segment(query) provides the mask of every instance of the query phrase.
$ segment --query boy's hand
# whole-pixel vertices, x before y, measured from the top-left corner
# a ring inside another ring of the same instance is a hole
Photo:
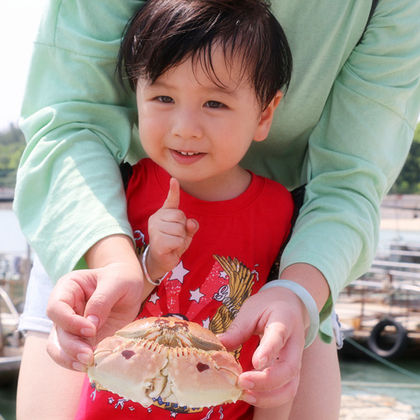
[[[55,328],[50,336],[47,348],[49,354],[58,364],[69,369],[84,370],[93,359],[93,346],[103,338],[112,334],[123,326],[135,319],[139,311],[142,300],[143,283],[139,265],[133,265],[126,263],[113,263],[100,268],[74,271],[64,276],[58,281],[51,294],[47,309],[48,316],[55,324]]]
[[[178,263],[183,253],[187,250],[191,243],[193,237],[198,229],[198,223],[196,220],[187,218],[183,211],[179,209],[180,195],[180,187],[178,182],[175,178],[171,178],[168,195],[161,208],[149,218],[148,228],[150,248],[147,257],[146,265],[150,276],[153,280],[160,278],[167,272],[173,269]]]

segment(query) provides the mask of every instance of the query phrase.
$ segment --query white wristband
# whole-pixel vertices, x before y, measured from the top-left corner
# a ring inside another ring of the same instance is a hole
[[[308,329],[305,341],[305,348],[309,347],[317,337],[319,329],[319,314],[317,306],[314,299],[311,295],[304,287],[297,283],[289,280],[273,280],[265,284],[260,290],[262,290],[274,287],[282,287],[286,288],[290,290],[298,296],[303,303],[307,310],[309,317],[310,321],[310,325]]]
[[[141,261],[141,266],[145,277],[148,282],[156,286],[159,286],[165,276],[163,276],[157,280],[152,280],[149,274],[146,266],[146,262],[147,256],[149,249],[149,245],[147,245],[144,251],[140,263]]]

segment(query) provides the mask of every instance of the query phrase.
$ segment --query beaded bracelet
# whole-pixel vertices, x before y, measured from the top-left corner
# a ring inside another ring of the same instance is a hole
[[[149,249],[149,245],[147,245],[143,253],[141,260],[141,266],[145,277],[148,282],[156,286],[159,286],[164,278],[166,276],[165,275],[160,278],[156,280],[152,280],[148,272],[146,265],[146,260],[148,253]]]
[[[274,280],[265,284],[260,290],[268,289],[274,287],[281,287],[286,288],[290,290],[297,296],[298,296],[305,306],[309,316],[310,321],[310,325],[308,331],[306,335],[305,344],[305,348],[309,347],[317,337],[319,329],[319,315],[317,306],[314,299],[311,295],[304,287],[297,283],[289,280]]]

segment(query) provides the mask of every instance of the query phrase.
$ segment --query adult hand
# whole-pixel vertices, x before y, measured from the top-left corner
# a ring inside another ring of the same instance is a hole
[[[288,289],[277,287],[261,291],[247,299],[227,331],[219,336],[224,345],[231,351],[254,335],[260,335],[260,344],[253,355],[252,362],[255,370],[242,373],[238,381],[239,386],[244,389],[242,399],[255,406],[265,408],[279,406],[293,399],[298,388],[302,356],[305,342],[305,329],[309,323],[306,309],[298,297]]]
[[[74,271],[62,277],[55,286],[50,297],[46,313],[55,324],[55,328],[50,336],[47,348],[48,353],[59,364],[64,367],[77,370],[85,370],[86,366],[93,360],[93,346],[104,337],[111,335],[118,329],[135,319],[139,311],[142,300],[143,283],[140,266],[127,263],[112,263],[103,267],[94,269]]]

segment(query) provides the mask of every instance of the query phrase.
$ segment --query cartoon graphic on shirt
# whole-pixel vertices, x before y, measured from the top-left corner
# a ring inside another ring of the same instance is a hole
[[[205,310],[206,305],[216,301],[221,303],[211,320],[208,316],[202,320],[202,325],[216,334],[220,334],[226,330],[236,316],[245,300],[251,295],[253,285],[258,279],[258,271],[252,271],[236,258],[213,255],[215,261],[209,273],[199,287],[192,288],[188,291],[190,304],[184,311],[180,311],[180,290],[189,272],[181,260],[172,272],[168,272],[161,284],[161,290],[155,290],[144,305],[143,312],[149,316],[162,316],[183,314],[182,317],[187,320],[196,320],[201,312]],[[165,298],[161,304],[161,296],[164,294]],[[239,353],[235,356],[239,357]]]
[[[214,334],[219,334],[225,331],[236,316],[245,300],[251,295],[252,287],[254,283],[254,273],[241,263],[235,258],[215,256],[212,256],[219,262],[227,276],[229,283],[221,288],[218,293],[214,295],[214,299],[223,302],[210,322],[209,328]]]

